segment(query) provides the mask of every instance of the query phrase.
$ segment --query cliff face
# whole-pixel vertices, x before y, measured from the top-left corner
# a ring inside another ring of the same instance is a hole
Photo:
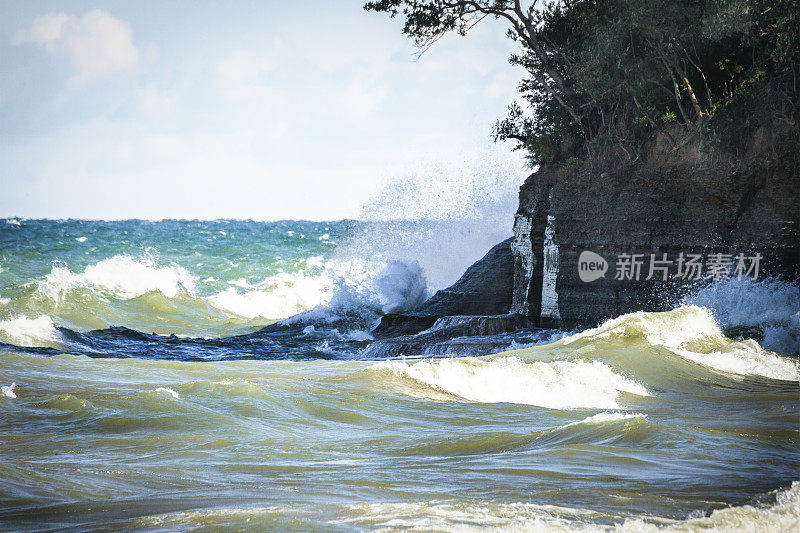
[[[800,187],[800,145],[797,128],[777,127],[759,131],[744,142],[740,156],[702,151],[698,139],[685,140],[677,149],[666,133],[657,138],[634,163],[612,150],[603,157],[543,166],[526,180],[520,191],[520,205],[515,221],[512,248],[514,259],[514,285],[511,312],[522,314],[543,325],[593,325],[607,318],[639,310],[663,310],[671,307],[689,288],[726,275],[753,275],[758,267],[757,279],[775,275],[795,282],[800,275],[800,236],[798,226]]]

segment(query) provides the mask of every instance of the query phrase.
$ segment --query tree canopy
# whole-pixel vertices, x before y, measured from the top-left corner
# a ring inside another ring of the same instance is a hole
[[[505,26],[508,36],[520,45],[520,52],[509,59],[524,68],[528,75],[520,82],[521,104],[513,102],[506,117],[496,123],[494,133],[498,140],[515,140],[535,164],[578,154],[601,142],[615,142],[627,152],[634,152],[644,138],[679,124],[680,130],[699,134],[710,141],[731,145],[746,132],[776,119],[797,126],[800,63],[800,8],[797,0],[538,0],[380,0],[367,2],[365,9],[405,18],[403,30],[423,51],[448,31],[464,34],[487,18]]]

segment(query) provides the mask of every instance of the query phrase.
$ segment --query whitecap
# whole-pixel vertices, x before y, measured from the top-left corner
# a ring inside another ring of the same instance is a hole
[[[152,257],[135,258],[125,253],[102,260],[95,264],[86,267],[82,273],[74,273],[63,263],[54,264],[44,281],[39,284],[39,291],[57,302],[68,292],[77,288],[88,288],[107,291],[118,297],[129,299],[157,291],[168,297],[173,298],[181,294],[195,294],[195,278],[184,268],[176,265],[166,266],[158,265]]]
[[[270,319],[282,319],[313,308],[331,299],[331,287],[329,279],[324,276],[309,276],[302,273],[279,273],[266,279],[255,285],[248,285],[248,290],[241,292],[233,286],[208,298],[211,305],[229,314],[252,319],[258,317]]]
[[[581,340],[593,342],[600,340],[620,340],[626,342],[642,341],[642,344],[664,346],[668,348],[676,348],[685,346],[691,343],[706,341],[722,342],[725,338],[711,313],[707,309],[696,306],[686,306],[667,312],[658,313],[641,311],[622,315],[606,321],[600,325],[563,338],[563,345],[569,345]]]
[[[746,376],[750,375],[788,381],[800,381],[800,363],[761,348],[757,342],[749,340],[742,342],[733,342],[720,349],[706,353],[697,353],[690,350],[675,349],[675,353],[702,365],[726,373]]]
[[[648,418],[643,413],[631,412],[611,411],[613,412],[601,412],[590,416],[582,420],[574,422],[561,426],[562,428],[581,424],[600,424],[632,419],[644,419]]]
[[[175,399],[180,399],[180,397],[178,393],[174,390],[170,388],[166,387],[158,387],[152,392],[161,392],[166,393],[173,397]]]
[[[717,371],[744,376],[752,375],[775,379],[795,381],[800,380],[800,363],[764,349],[755,341],[736,342],[725,337],[714,316],[709,309],[692,305],[679,308],[669,312],[653,313],[639,312],[623,315],[607,321],[599,326],[564,338],[562,343],[567,346],[577,343],[618,342],[625,346],[661,346],[680,356]]]
[[[443,531],[469,531],[488,528],[494,531],[522,531],[561,532],[565,531],[639,533],[703,531],[711,532],[758,531],[797,531],[800,527],[800,482],[794,481],[789,489],[777,492],[775,504],[765,506],[743,505],[714,510],[708,517],[702,512],[692,513],[684,520],[648,515],[633,517],[588,509],[522,502],[492,502],[438,501],[363,503],[349,505],[334,522],[364,526],[374,529],[417,529]]]
[[[9,398],[17,398],[15,391],[17,386],[15,382],[13,382],[9,385],[0,386],[0,391],[5,396]]]
[[[24,316],[15,317],[0,322],[0,340],[9,344],[29,347],[58,345],[62,342],[62,338],[55,325],[52,319],[48,316],[43,315],[35,318]]]
[[[472,358],[460,358],[419,361],[411,364],[395,360],[377,363],[377,369],[391,372],[395,376],[424,386],[434,393],[443,393],[451,399],[482,403],[508,403],[525,404],[556,409],[623,409],[619,402],[622,393],[649,396],[648,390],[638,382],[615,372],[607,365],[598,361],[562,361],[526,363],[515,357],[502,357],[488,361]],[[425,394],[414,387],[406,387],[403,391],[414,395]]]

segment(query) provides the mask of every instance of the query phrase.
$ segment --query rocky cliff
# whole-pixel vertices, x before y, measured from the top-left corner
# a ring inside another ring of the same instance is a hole
[[[378,340],[368,349],[369,356],[380,357],[419,353],[452,354],[464,349],[491,349],[482,339],[503,340],[494,337],[520,328],[592,326],[606,319],[641,310],[656,311],[671,309],[686,293],[719,278],[744,277],[759,280],[772,276],[796,283],[800,278],[800,138],[796,127],[763,128],[742,142],[740,153],[724,153],[703,147],[700,138],[675,131],[662,133],[635,158],[616,146],[597,151],[594,157],[544,165],[522,184],[513,237],[499,244],[468,269],[454,285],[437,293],[413,313],[385,315],[374,333]]]
[[[800,144],[796,127],[778,126],[760,130],[742,142],[738,155],[703,148],[701,140],[691,135],[679,140],[665,131],[634,159],[622,149],[609,149],[594,157],[544,165],[527,179],[520,189],[520,206],[515,218],[512,246],[514,261],[514,285],[511,312],[521,314],[542,325],[593,325],[607,318],[634,311],[668,309],[691,287],[728,276],[744,276],[760,279],[770,275],[796,282],[800,273],[800,237],[798,230],[800,187]]]

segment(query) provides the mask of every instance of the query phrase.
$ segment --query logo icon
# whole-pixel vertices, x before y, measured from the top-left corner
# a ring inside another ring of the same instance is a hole
[[[589,251],[583,251],[580,255],[578,261],[578,271],[580,279],[584,282],[592,282],[604,276],[608,269],[608,264],[604,258],[595,252]]]

